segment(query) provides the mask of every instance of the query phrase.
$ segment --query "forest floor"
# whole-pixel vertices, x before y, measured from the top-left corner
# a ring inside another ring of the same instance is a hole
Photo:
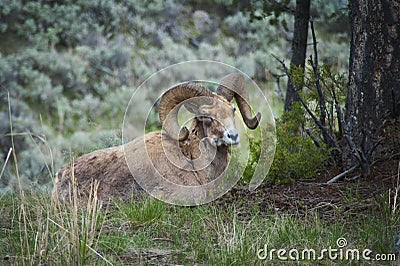
[[[255,192],[250,193],[247,187],[235,187],[223,197],[219,199],[219,203],[228,203],[238,201],[245,202],[250,206],[258,205],[261,210],[273,210],[283,213],[289,213],[304,216],[309,214],[318,213],[318,217],[328,222],[331,220],[337,220],[339,214],[343,217],[355,216],[365,214],[380,210],[381,206],[382,200],[388,200],[389,196],[394,197],[396,190],[399,186],[399,180],[400,162],[398,158],[376,163],[371,170],[371,176],[367,178],[361,178],[359,173],[355,172],[349,175],[340,181],[329,184],[325,183],[335,176],[341,173],[341,169],[335,167],[320,173],[313,179],[294,180],[296,181],[286,184],[276,184],[272,182],[264,182]],[[382,199],[383,196],[387,194],[388,198]]]

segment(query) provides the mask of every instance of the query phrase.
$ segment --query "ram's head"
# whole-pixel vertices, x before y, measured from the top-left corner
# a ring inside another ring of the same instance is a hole
[[[172,88],[163,94],[160,103],[160,120],[166,133],[171,137],[180,141],[187,140],[191,132],[185,127],[181,128],[178,123],[177,116],[180,107],[184,105],[191,113],[195,114],[197,125],[193,130],[202,130],[202,135],[213,140],[216,146],[227,145],[234,145],[238,144],[240,140],[235,124],[234,118],[236,110],[232,101],[235,99],[244,121],[248,128],[254,129],[258,126],[261,116],[259,112],[253,117],[251,111],[247,89],[245,87],[244,77],[240,74],[235,73],[227,76],[222,80],[217,89],[216,93],[213,93],[198,83],[189,82],[180,84]]]

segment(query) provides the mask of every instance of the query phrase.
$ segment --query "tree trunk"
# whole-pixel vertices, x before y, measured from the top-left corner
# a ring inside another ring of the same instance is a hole
[[[292,44],[291,71],[292,72],[294,66],[303,68],[303,74],[304,70],[307,44],[308,28],[310,13],[310,0],[296,0],[295,20],[294,25],[294,34]],[[289,111],[291,108],[293,102],[298,100],[295,94],[288,84],[286,92],[285,105],[285,111]],[[296,84],[299,90],[302,88],[303,84]]]
[[[361,0],[359,1],[349,1],[350,11],[351,40],[349,74],[349,82],[346,106],[346,135],[343,152],[343,162],[348,166],[360,163],[363,177],[370,174],[369,164],[377,154],[378,150],[382,149],[388,142],[379,144],[382,137],[382,129],[387,119],[400,117],[400,13],[399,0]]]

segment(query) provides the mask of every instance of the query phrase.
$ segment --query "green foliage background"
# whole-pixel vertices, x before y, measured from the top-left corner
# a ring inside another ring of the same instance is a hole
[[[11,144],[10,116],[13,123],[13,133],[21,178],[24,188],[46,189],[52,186],[51,177],[59,167],[75,156],[97,149],[121,143],[121,126],[125,108],[136,87],[151,74],[169,65],[183,61],[197,59],[217,60],[237,67],[260,83],[273,108],[275,115],[280,115],[281,103],[279,88],[272,73],[279,73],[278,64],[270,55],[273,54],[280,58],[289,58],[292,17],[281,13],[278,17],[287,26],[275,22],[278,16],[272,14],[260,20],[251,20],[251,14],[243,5],[234,1],[181,1],[169,0],[141,1],[137,0],[121,1],[92,0],[88,1],[16,1],[6,0],[0,3],[0,168],[4,166]],[[336,69],[347,69],[348,45],[344,40],[348,37],[343,27],[326,37],[322,32],[319,47],[322,58]],[[343,7],[343,3],[335,4],[320,5],[315,26],[326,27]],[[0,180],[0,191],[14,190],[17,186],[15,169],[9,161]],[[148,111],[138,107],[138,116],[146,117]],[[143,95],[143,102],[151,100],[147,95]]]

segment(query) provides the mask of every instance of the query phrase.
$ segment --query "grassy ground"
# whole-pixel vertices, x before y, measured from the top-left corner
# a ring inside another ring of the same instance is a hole
[[[196,207],[184,207],[172,206],[156,200],[145,199],[139,203],[135,202],[114,202],[106,206],[99,203],[94,196],[84,205],[80,205],[73,199],[71,204],[63,204],[52,200],[49,193],[37,194],[4,195],[0,197],[0,264],[11,265],[36,265],[40,264],[53,265],[154,265],[260,265],[264,264],[281,265],[282,261],[278,259],[278,249],[284,249],[287,253],[280,255],[290,260],[286,264],[317,265],[376,265],[376,261],[366,261],[361,258],[364,249],[371,249],[370,257],[380,254],[394,253],[395,236],[400,222],[397,204],[397,195],[387,191],[377,194],[373,203],[358,199],[356,189],[343,194],[342,204],[336,204],[335,213],[325,220],[326,215],[317,208],[306,212],[286,211],[279,210],[272,202],[267,206],[259,204],[267,194],[268,188],[263,188],[256,194],[235,190],[219,200],[210,204]],[[331,253],[325,252],[323,259],[317,260],[323,249],[337,249],[340,237],[348,241],[346,246]],[[354,249],[360,250],[360,260],[346,260],[345,253]],[[348,211],[356,201],[365,206],[363,211]],[[312,259],[309,249],[316,250],[316,259]],[[398,265],[394,261],[378,264]],[[296,256],[300,257],[297,262],[289,259]],[[272,250],[273,261],[269,258]],[[288,187],[281,187],[281,192]]]

